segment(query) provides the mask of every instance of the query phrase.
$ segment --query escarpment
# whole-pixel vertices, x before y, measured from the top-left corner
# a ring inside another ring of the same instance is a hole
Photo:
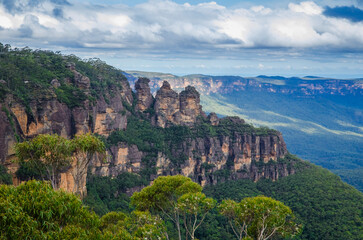
[[[0,161],[8,167],[15,176],[16,165],[11,161],[14,157],[13,147],[16,142],[22,139],[29,139],[39,134],[54,133],[70,138],[77,134],[92,132],[103,136],[108,147],[108,157],[105,163],[94,158],[90,171],[101,176],[116,176],[123,172],[130,172],[140,174],[151,180],[160,175],[182,174],[203,185],[227,180],[244,178],[256,181],[262,178],[276,179],[295,173],[294,163],[286,160],[288,153],[282,135],[277,131],[265,128],[255,128],[237,117],[219,118],[215,113],[205,114],[200,103],[200,96],[194,87],[188,86],[179,93],[172,89],[169,83],[165,81],[154,97],[151,93],[148,79],[140,78],[135,85],[136,94],[134,94],[125,78],[116,79],[114,84],[108,84],[108,89],[95,93],[95,86],[105,80],[100,75],[96,82],[79,71],[76,64],[71,63],[66,66],[74,76],[64,80],[52,79],[47,94],[24,104],[11,94],[7,94],[6,99],[0,103]],[[73,105],[59,97],[63,90],[73,85],[81,92],[82,100]],[[69,170],[62,174],[59,180],[63,188],[72,191],[72,177]]]

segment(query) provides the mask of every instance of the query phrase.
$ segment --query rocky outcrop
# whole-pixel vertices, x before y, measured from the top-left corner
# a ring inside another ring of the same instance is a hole
[[[156,99],[154,107],[156,115],[156,121],[157,125],[164,128],[173,124],[180,125],[192,126],[196,121],[198,116],[206,117],[204,112],[202,111],[202,107],[200,104],[200,96],[194,87],[188,86],[179,94],[170,88],[170,84],[166,81],[164,81],[162,87],[157,91],[156,95]]]
[[[196,121],[197,117],[203,115],[201,116],[206,117],[203,111],[202,112],[202,107],[200,104],[200,95],[195,88],[191,86],[187,86],[184,91],[183,90],[180,94],[180,114],[177,118],[177,122],[189,126],[193,125]]]
[[[208,119],[212,126],[217,126],[219,123],[219,119],[216,113],[213,112],[209,114]]]
[[[137,101],[136,108],[137,111],[144,111],[150,107],[153,102],[153,97],[150,90],[149,84],[150,80],[146,78],[139,78],[137,82],[135,83],[136,97]]]
[[[162,87],[157,91],[155,99],[155,103],[154,107],[156,115],[157,126],[163,127],[164,128],[166,127],[168,123],[177,123],[176,118],[176,114],[180,112],[180,107],[179,94],[173,90],[171,89],[170,84],[166,81],[164,81]]]

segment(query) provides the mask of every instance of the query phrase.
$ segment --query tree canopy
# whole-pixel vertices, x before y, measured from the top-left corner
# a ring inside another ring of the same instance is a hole
[[[60,136],[55,134],[51,135],[47,134],[41,134],[30,140],[15,144],[15,148],[16,154],[20,161],[24,161],[28,163],[33,166],[40,175],[42,179],[49,179],[54,189],[58,189],[59,180],[59,176],[60,172],[64,171],[71,163],[71,159],[72,147],[71,141],[64,138]]]
[[[293,237],[301,232],[301,226],[300,226],[294,222],[295,217],[290,208],[286,206],[282,203],[271,198],[263,196],[259,196],[257,197],[251,197],[243,199],[238,203],[232,200],[224,200],[219,207],[220,213],[228,218],[231,227],[238,240],[245,238],[251,238],[261,240],[266,240],[278,236],[285,238],[288,237]]]
[[[147,187],[143,189],[139,192],[134,194],[131,199],[132,204],[139,210],[149,210],[153,212],[159,213],[164,219],[171,220],[175,225],[177,229],[179,239],[182,239],[181,235],[180,220],[180,212],[178,206],[178,199],[185,194],[192,193],[197,193],[202,191],[202,187],[198,184],[193,182],[190,178],[179,175],[174,176],[163,176],[159,177],[154,181],[152,185]]]
[[[32,170],[34,176],[38,176],[43,180],[49,180],[55,190],[59,188],[60,173],[68,170],[72,168],[71,172],[75,182],[73,191],[81,196],[81,185],[86,185],[85,178],[88,166],[95,153],[105,154],[106,150],[104,143],[100,139],[89,133],[86,134],[78,135],[73,139],[70,140],[62,137],[56,134],[41,134],[30,140],[15,144],[16,157],[17,156],[23,168],[19,169],[23,171],[27,169]]]
[[[55,191],[49,183],[32,180],[24,183],[17,187],[6,185],[0,185],[0,239],[70,239],[69,236],[88,236],[92,239],[101,233],[98,231],[99,221],[97,215],[89,211],[75,195],[61,191]]]

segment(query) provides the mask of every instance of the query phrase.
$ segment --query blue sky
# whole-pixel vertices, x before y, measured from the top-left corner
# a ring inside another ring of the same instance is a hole
[[[238,75],[242,76],[271,75],[296,76],[315,75],[346,78],[363,77],[363,0],[332,0],[300,1],[296,0],[214,1],[196,0],[192,1],[168,0],[111,0],[107,1],[93,0],[0,0],[0,41],[16,47],[29,47],[61,51],[66,54],[75,54],[84,58],[97,57],[123,70],[135,70],[165,72],[181,75],[196,73],[215,75]]]

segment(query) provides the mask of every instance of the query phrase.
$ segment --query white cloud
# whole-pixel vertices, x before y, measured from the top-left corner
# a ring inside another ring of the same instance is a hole
[[[0,40],[8,42],[24,42],[24,33],[28,34],[29,41],[40,42],[48,42],[53,45],[93,47],[105,48],[136,49],[155,52],[159,51],[196,52],[210,52],[223,50],[235,52],[247,48],[319,48],[328,51],[334,50],[354,49],[363,50],[363,23],[354,23],[344,19],[329,18],[322,15],[323,7],[312,1],[306,1],[298,4],[290,3],[286,8],[272,9],[259,5],[248,8],[233,9],[224,7],[214,2],[208,2],[195,5],[188,3],[180,4],[167,0],[153,0],[131,7],[124,5],[105,5],[99,6],[77,2],[60,6],[56,5],[51,2],[45,2],[35,8],[10,14],[0,3]],[[54,15],[54,8],[62,8],[62,18]]]
[[[299,4],[290,3],[289,5],[289,9],[295,12],[302,13],[309,15],[318,15],[322,13],[323,12],[323,8],[319,6],[315,3],[311,1],[305,1],[307,2],[302,2]]]

